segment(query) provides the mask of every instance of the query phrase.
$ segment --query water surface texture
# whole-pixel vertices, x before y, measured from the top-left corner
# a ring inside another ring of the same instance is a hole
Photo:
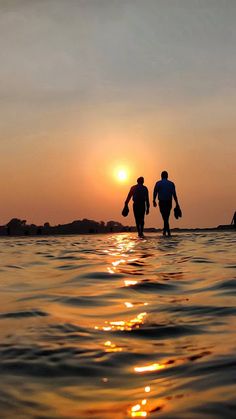
[[[169,239],[150,233],[145,240],[137,240],[134,234],[33,238],[1,238],[0,243],[0,325],[0,371],[1,375],[0,394],[0,418],[38,419],[85,418],[102,419],[140,417],[163,418],[236,418],[236,287],[235,232],[179,233]]]

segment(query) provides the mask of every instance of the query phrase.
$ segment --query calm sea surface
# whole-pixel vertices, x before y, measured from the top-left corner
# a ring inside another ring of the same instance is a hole
[[[120,419],[132,417],[170,418],[236,418],[236,236],[233,232],[178,233],[170,239],[150,234],[141,242],[133,233],[125,234],[38,238],[0,238],[0,418],[43,419],[77,418],[82,419]]]

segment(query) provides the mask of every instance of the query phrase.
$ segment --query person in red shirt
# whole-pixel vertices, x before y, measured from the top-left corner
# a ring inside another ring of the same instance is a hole
[[[149,194],[148,189],[144,184],[144,178],[140,176],[137,180],[137,184],[131,187],[125,202],[125,206],[128,206],[129,202],[132,197],[133,201],[133,211],[137,229],[138,235],[141,238],[145,237],[144,236],[143,232],[144,228],[144,224],[145,212],[147,216],[148,215],[150,206],[149,199]]]

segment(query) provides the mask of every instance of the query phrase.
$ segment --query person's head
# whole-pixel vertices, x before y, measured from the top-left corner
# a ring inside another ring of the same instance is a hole
[[[137,180],[137,183],[142,185],[144,182],[144,178],[143,177],[139,177]]]
[[[166,171],[162,171],[161,176],[162,179],[168,179],[168,172]]]

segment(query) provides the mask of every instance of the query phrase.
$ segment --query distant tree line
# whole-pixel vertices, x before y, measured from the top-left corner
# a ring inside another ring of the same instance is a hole
[[[79,234],[98,234],[116,232],[114,233],[123,232],[130,232],[135,231],[135,227],[123,226],[120,222],[114,221],[109,221],[105,223],[104,221],[97,222],[97,221],[87,219],[77,220],[67,224],[60,224],[52,227],[49,222],[46,222],[42,225],[38,226],[34,224],[27,224],[26,220],[22,220],[17,218],[13,218],[5,225],[0,227],[0,236],[24,236],[47,235],[56,235]],[[210,228],[174,228],[173,231],[185,231],[230,230],[235,230],[236,224],[231,225],[219,225],[218,227]],[[160,229],[152,228],[145,228],[145,232],[155,232],[160,231]]]
[[[10,236],[33,235],[45,235],[68,234],[90,234],[103,233],[118,232],[131,231],[134,229],[131,227],[123,226],[122,224],[116,221],[109,221],[105,223],[104,221],[99,222],[92,220],[87,219],[77,220],[67,224],[60,224],[55,226],[51,226],[49,222],[45,222],[44,225],[38,226],[34,224],[27,224],[26,220],[22,220],[17,218],[13,218],[5,225],[0,227],[0,235]]]

